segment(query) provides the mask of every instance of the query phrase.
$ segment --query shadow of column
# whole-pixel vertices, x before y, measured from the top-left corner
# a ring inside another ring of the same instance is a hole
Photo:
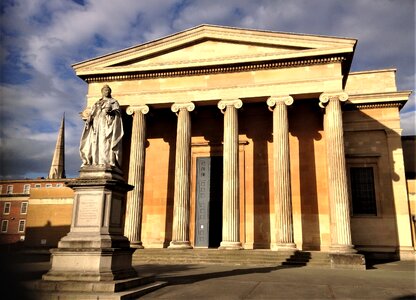
[[[271,239],[270,208],[270,193],[269,170],[269,157],[274,154],[268,152],[268,143],[272,141],[272,113],[268,110],[265,99],[264,102],[252,104],[244,104],[243,108],[240,114],[240,134],[244,133],[247,137],[252,139],[253,147],[253,184],[253,215],[254,219],[253,238],[253,248],[270,248]]]
[[[168,153],[163,153],[163,155],[168,155],[168,169],[158,170],[156,172],[167,172],[167,182],[166,187],[160,186],[157,185],[158,180],[153,180],[155,186],[152,187],[155,189],[166,189],[165,218],[165,232],[163,244],[163,247],[167,247],[172,239],[173,206],[174,198],[175,168],[176,133],[176,128],[177,118],[170,108],[162,108],[158,109],[151,109],[149,113],[146,117],[147,127],[147,139],[149,140],[157,138],[162,138],[164,142],[168,143],[169,147]],[[144,198],[144,205],[146,205],[146,201]],[[146,155],[147,160],[149,156]],[[165,176],[165,174],[161,175],[159,176]]]
[[[319,131],[323,129],[323,115],[316,101],[307,100],[309,101],[295,101],[293,108],[288,110],[289,124],[289,133],[297,138],[299,143],[299,151],[298,155],[299,161],[299,178],[301,209],[302,239],[302,250],[320,250],[320,235],[317,182],[316,157],[314,141],[319,141],[322,137]],[[326,159],[323,155],[322,159]]]

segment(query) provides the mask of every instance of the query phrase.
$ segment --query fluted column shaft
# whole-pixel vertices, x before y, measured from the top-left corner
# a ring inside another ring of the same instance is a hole
[[[124,235],[129,239],[131,248],[143,248],[141,238],[142,215],[143,205],[144,172],[145,168],[145,139],[146,129],[145,114],[147,114],[149,110],[148,106],[144,105],[145,106],[130,106],[127,110],[127,114],[132,115],[133,119],[131,140],[130,157],[130,162],[128,178],[128,183],[134,186],[134,190],[127,192],[127,202]]]
[[[293,229],[292,206],[291,194],[290,163],[289,134],[289,127],[287,113],[287,106],[293,104],[293,98],[289,96],[281,96],[277,97],[271,97],[266,101],[270,107],[274,107],[273,112],[273,154],[274,176],[274,196],[275,216],[276,228],[277,232],[276,237],[276,242],[272,247],[273,250],[289,250],[297,248],[294,242]]]
[[[222,241],[220,245],[220,249],[242,249],[239,234],[239,216],[240,212],[239,207],[239,153],[238,130],[238,118],[237,109],[242,107],[242,101],[238,99],[234,100],[223,100],[218,103],[218,107],[224,112],[224,128],[223,163],[223,216]]]
[[[346,101],[349,96],[345,93],[325,93],[320,95],[321,107],[325,107],[324,126],[326,145],[326,149],[328,177],[328,184],[330,208],[331,230],[331,241],[332,239],[331,251],[341,253],[352,253],[356,252],[353,248],[351,236],[349,199],[347,178],[346,173],[346,167],[343,132],[342,113],[340,101]]]
[[[176,147],[175,174],[174,207],[172,238],[169,248],[191,248],[189,237],[190,196],[190,173],[191,151],[191,121],[189,112],[193,110],[195,107],[193,103],[181,103],[172,105],[172,111],[177,113],[178,117]]]

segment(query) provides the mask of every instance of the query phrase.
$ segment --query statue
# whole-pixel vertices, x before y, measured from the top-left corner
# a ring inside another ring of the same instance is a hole
[[[120,168],[121,164],[123,128],[121,114],[118,101],[112,98],[111,93],[111,89],[108,85],[104,85],[101,90],[102,97],[89,108],[83,111],[81,115],[85,123],[80,142],[80,154],[82,161],[81,167],[88,165],[93,165],[112,166]]]

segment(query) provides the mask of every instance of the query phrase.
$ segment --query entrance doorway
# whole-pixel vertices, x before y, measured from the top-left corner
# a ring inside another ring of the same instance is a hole
[[[222,191],[223,169],[223,156],[213,156],[211,157],[199,157],[196,161],[196,214],[195,227],[195,247],[202,247],[215,248],[219,247],[222,239]]]

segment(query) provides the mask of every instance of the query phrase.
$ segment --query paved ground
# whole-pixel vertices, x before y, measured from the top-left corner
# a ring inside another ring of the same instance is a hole
[[[244,299],[416,299],[416,285],[415,277],[416,267],[414,262],[391,262],[382,264],[376,264],[370,269],[365,271],[345,270],[333,270],[303,267],[297,268],[263,267],[203,265],[162,265],[152,264],[134,265],[141,276],[154,275],[160,280],[167,281],[169,285],[142,297],[142,299]],[[0,283],[0,287],[2,291],[1,299],[30,299],[30,295],[21,290],[18,282],[38,279],[49,269],[49,262],[44,259],[27,259],[23,261],[3,256],[0,267],[3,280]],[[4,291],[15,291],[8,297],[4,295]]]
[[[158,265],[143,265],[136,269],[142,274],[157,274],[160,279],[168,281],[169,285],[145,296],[141,299],[416,299],[415,272],[415,263],[405,262],[395,262],[393,263],[374,265],[374,269],[364,271],[344,270],[331,270],[308,268],[251,267],[231,266],[185,265],[162,266]]]

